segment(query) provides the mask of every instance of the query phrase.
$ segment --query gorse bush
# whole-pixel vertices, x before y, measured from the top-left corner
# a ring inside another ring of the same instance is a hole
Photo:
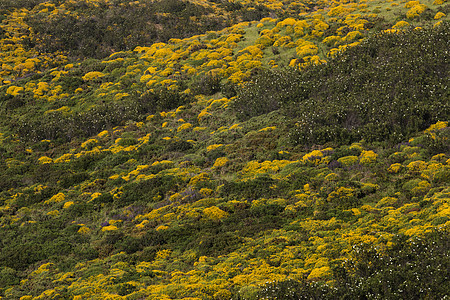
[[[239,117],[244,120],[277,109],[282,108],[292,125],[290,135],[292,143],[305,145],[322,144],[328,142],[345,143],[358,140],[398,142],[414,133],[424,129],[432,123],[445,118],[450,114],[448,83],[449,58],[447,53],[440,51],[449,47],[449,22],[432,29],[380,34],[370,38],[359,46],[353,47],[324,64],[310,67],[300,72],[294,71],[269,71],[261,74],[239,92],[234,107]]]
[[[220,3],[219,7],[232,12],[228,15],[220,14],[213,15],[214,9],[208,6],[195,4],[189,1],[175,0],[165,0],[157,2],[142,1],[138,3],[130,1],[121,1],[120,4],[113,1],[93,4],[88,1],[67,2],[63,5],[65,10],[76,12],[76,14],[52,13],[55,8],[50,6],[30,16],[24,21],[33,28],[33,36],[27,41],[28,47],[34,47],[41,52],[49,52],[64,51],[72,56],[84,58],[88,57],[103,58],[116,51],[131,50],[138,46],[149,45],[156,42],[166,42],[173,38],[185,38],[213,30],[219,30],[232,24],[233,20],[238,18],[247,21],[258,20],[269,15],[270,9],[260,5],[254,6],[244,6],[238,5],[239,9],[230,8],[234,3]],[[32,8],[42,1],[29,1],[28,8]],[[25,6],[25,3],[20,5],[6,4],[7,8]]]

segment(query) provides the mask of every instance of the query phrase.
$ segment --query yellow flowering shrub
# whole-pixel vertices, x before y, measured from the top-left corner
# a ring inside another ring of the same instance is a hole
[[[70,161],[73,156],[73,154],[69,153],[65,153],[67,154],[64,154],[58,158],[54,160],[54,163],[65,163]]]
[[[227,157],[219,157],[221,158],[217,158],[213,166],[215,168],[217,168],[222,167],[227,164],[228,160],[229,161]]]
[[[181,125],[177,128],[177,132],[179,132],[185,130],[186,130],[192,127],[192,124],[190,123],[185,123]]]
[[[49,199],[44,202],[45,204],[58,203],[59,203],[65,200],[65,196],[63,192],[62,194],[61,192],[53,196]]]
[[[349,5],[342,4],[332,8],[331,7],[330,11],[326,14],[331,17],[336,16],[343,17],[347,15],[356,10],[356,8],[352,7]]]
[[[339,36],[336,36],[332,35],[327,37],[326,37],[322,40],[322,44],[323,43],[329,46],[330,47],[335,46],[343,39]]]
[[[165,250],[161,250],[156,253],[156,259],[160,260],[168,258],[171,254],[173,252],[169,249],[163,249]]]
[[[199,192],[200,192],[200,194],[206,197],[208,197],[212,195],[213,195],[214,191],[212,189],[206,188],[201,188]]]
[[[413,0],[414,1],[410,1],[406,3],[404,7],[407,8],[411,8],[421,3],[419,1]]]
[[[351,188],[341,187],[339,187],[328,195],[327,200],[329,202],[336,202],[337,204],[344,203],[348,203],[354,196],[354,192],[356,191]]]
[[[411,25],[407,22],[402,20],[402,21],[397,22],[396,24],[392,26],[392,28],[397,29],[399,29],[404,28],[409,26]]]
[[[323,155],[322,151],[318,150],[313,150],[313,151],[307,154],[306,154],[302,157],[302,161],[305,162],[311,162],[315,164],[319,164],[321,160],[324,155]]]
[[[271,126],[273,127],[266,127],[259,130],[257,131],[261,132],[268,131],[272,131],[276,129],[276,126]]]
[[[73,205],[75,203],[73,201],[69,201],[65,203],[64,202],[63,208],[66,209]]]
[[[308,276],[308,280],[320,278],[324,277],[328,277],[332,274],[330,268],[326,266],[322,266],[324,267],[314,268]]]
[[[203,210],[203,214],[208,218],[214,220],[219,220],[224,218],[228,216],[228,213],[215,206],[211,206],[211,207],[206,208]]]
[[[105,131],[101,131],[97,136],[100,138],[104,138],[108,136],[109,134],[108,130],[103,130]]]
[[[110,225],[102,227],[101,231],[114,231],[119,229],[115,226],[113,225]]]
[[[446,154],[444,153],[440,153],[435,155],[430,159],[432,160],[439,161],[443,162],[446,161]]]
[[[431,187],[431,185],[429,182],[422,180],[411,190],[411,193],[414,195],[418,195],[426,193]]]
[[[325,176],[325,180],[332,181],[334,181],[338,179],[340,177],[335,173],[331,173]]]
[[[388,172],[391,173],[397,173],[404,167],[399,163],[395,163],[391,165],[390,165],[388,169]]]
[[[49,262],[49,263],[42,264],[39,268],[32,272],[31,275],[38,275],[43,273],[46,272],[50,271],[54,264]]]
[[[360,156],[360,163],[364,165],[367,165],[373,163],[377,160],[377,156],[379,156],[374,152],[370,150],[368,151],[363,150]]]
[[[88,234],[92,231],[91,230],[89,227],[85,226],[81,226],[78,230],[77,232],[80,234]]]
[[[10,86],[6,91],[6,93],[13,96],[17,96],[18,94],[24,90],[24,88],[22,87],[14,86]]]
[[[145,228],[146,224],[150,223],[149,222],[149,220],[143,220],[143,221],[135,226],[136,228],[141,230]]]
[[[298,46],[296,49],[297,56],[301,58],[308,56],[314,55],[318,53],[318,48],[316,45],[312,44],[308,44],[306,45]]]
[[[350,166],[356,164],[358,161],[358,157],[356,156],[344,156],[346,157],[342,157],[337,160],[340,163],[344,166]]]
[[[346,36],[342,38],[342,40],[348,42],[353,41],[358,38],[361,38],[363,36],[361,32],[359,31],[352,31],[348,33],[347,34]]]
[[[47,214],[47,215],[52,216],[58,216],[59,215],[59,211],[57,210],[51,210],[53,211],[49,211]]]
[[[418,16],[424,12],[427,8],[427,6],[423,4],[417,4],[410,8],[406,14],[406,17],[410,19]],[[409,1],[412,2],[419,2],[417,1]]]
[[[242,180],[244,181],[253,179],[260,174],[269,173],[275,173],[280,171],[284,167],[293,162],[286,160],[274,160],[272,161],[265,161],[260,163],[256,161],[252,161],[248,162],[241,172]]]
[[[169,228],[169,227],[165,225],[161,225],[157,227],[156,230],[157,231],[165,230]]]
[[[210,181],[210,178],[208,174],[204,172],[202,173],[201,173],[192,177],[189,182],[189,185],[191,185],[195,186],[203,182],[207,182]]]
[[[85,74],[82,78],[85,81],[89,81],[105,76],[103,75],[106,75],[101,72],[97,71],[92,71],[94,72],[89,72]]]
[[[44,164],[53,163],[53,159],[49,157],[45,156],[43,156],[38,159],[38,160],[40,164]]]
[[[423,161],[419,160],[420,161],[414,161],[408,164],[407,167],[408,171],[412,173],[418,173],[426,169],[427,168],[427,164]]]
[[[223,146],[223,144],[215,144],[207,146],[207,151],[209,151],[207,152],[212,151],[219,148]]]
[[[435,123],[425,130],[425,133],[434,131],[442,129],[448,127],[448,122],[444,121],[440,121],[436,123]]]

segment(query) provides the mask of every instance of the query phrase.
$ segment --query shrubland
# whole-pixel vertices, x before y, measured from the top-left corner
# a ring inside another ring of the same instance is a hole
[[[301,1],[110,1],[106,0],[34,1],[5,1],[1,4],[0,61],[0,299],[399,299],[440,299],[448,295],[450,170],[448,68],[448,4],[444,1]]]

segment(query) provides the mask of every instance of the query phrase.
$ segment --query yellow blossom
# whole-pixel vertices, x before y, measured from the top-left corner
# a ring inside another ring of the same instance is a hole
[[[192,127],[192,124],[190,123],[185,123],[181,125],[177,128],[177,132],[178,132],[188,129]]]
[[[219,220],[228,216],[228,213],[215,206],[214,206],[203,209],[203,212],[206,217],[213,220]]]
[[[77,232],[81,234],[89,234],[91,231],[89,227],[83,226],[79,228]]]
[[[367,165],[373,163],[377,160],[377,157],[378,155],[372,151],[367,151],[363,150],[360,156],[360,163],[364,165]]]
[[[57,203],[61,202],[65,200],[65,195],[61,192],[53,196],[48,200],[47,199],[44,203],[46,204]]]
[[[73,201],[69,201],[65,203],[64,202],[63,208],[66,209],[73,205],[75,203]]]
[[[53,163],[53,159],[50,159],[52,158],[45,156],[43,156],[38,159],[38,160],[40,164],[44,164]]]
[[[223,167],[229,160],[227,159],[229,158],[223,157],[219,157],[221,158],[217,158],[213,166],[215,168]]]
[[[59,215],[59,211],[58,210],[54,210],[49,212],[46,214],[50,216],[55,216]]]
[[[215,144],[207,146],[207,151],[209,151],[207,152],[212,151],[219,148],[223,146],[223,144]]]
[[[82,78],[83,80],[88,81],[96,79],[104,76],[105,75],[101,72],[95,71],[91,72],[89,72],[85,74]]]
[[[101,231],[114,231],[118,229],[117,227],[113,225],[108,225],[110,226],[106,226],[102,227]]]

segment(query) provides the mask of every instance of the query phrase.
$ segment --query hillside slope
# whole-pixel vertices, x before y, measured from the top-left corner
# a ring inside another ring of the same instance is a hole
[[[2,3],[0,97],[0,299],[396,299],[440,299],[449,294],[450,159],[449,98],[448,86],[449,38],[448,5],[443,1],[282,2],[134,1],[22,1]],[[82,35],[72,34],[67,24],[81,28]],[[107,35],[114,23],[122,30]],[[181,16],[184,26],[169,21]],[[97,20],[99,26],[89,29],[90,20]]]

